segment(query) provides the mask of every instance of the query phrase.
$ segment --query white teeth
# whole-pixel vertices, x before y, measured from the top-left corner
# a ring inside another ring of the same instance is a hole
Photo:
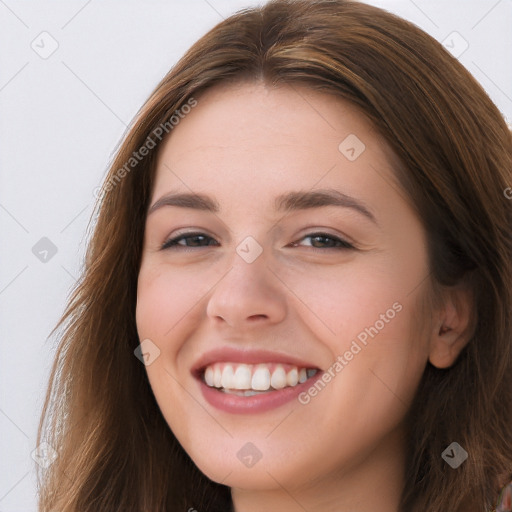
[[[221,386],[222,378],[222,372],[219,366],[217,365],[215,365],[214,370],[214,379],[213,377],[214,382],[214,386],[218,388],[223,387]]]
[[[233,380],[234,375],[233,368],[231,365],[226,365],[222,373],[221,385],[225,388],[233,388]]]
[[[284,368],[280,365],[278,365],[272,374],[271,379],[271,386],[275,389],[281,389],[285,387],[287,382],[286,372],[285,372]]]
[[[212,367],[208,367],[205,372],[205,376],[204,376],[206,384],[211,387],[213,387],[214,383],[214,371]]]
[[[258,366],[252,377],[251,386],[253,390],[259,390],[264,391],[269,389],[271,380],[270,373],[269,369],[265,366]]]
[[[293,386],[297,385],[298,381],[298,370],[294,368],[295,369],[290,370],[287,375],[287,382],[288,386]]]
[[[244,389],[251,389],[251,367],[247,365],[242,364],[237,367],[234,376],[232,386],[233,389],[243,390]]]
[[[252,365],[251,364],[231,363],[214,363],[206,368],[203,377],[204,382],[210,387],[218,388],[227,393],[233,393],[242,396],[252,396],[258,393],[282,389],[286,387],[293,387],[305,381],[316,374],[319,370],[294,367],[290,365],[277,364],[273,363]],[[289,368],[287,372],[285,368]]]

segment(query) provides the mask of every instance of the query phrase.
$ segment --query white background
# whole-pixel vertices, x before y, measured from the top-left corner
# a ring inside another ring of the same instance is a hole
[[[91,215],[94,199],[93,192],[105,175],[109,160],[128,123],[157,83],[192,43],[217,23],[237,10],[259,2],[248,0],[138,0],[38,1],[0,0],[0,222],[2,237],[0,249],[0,344],[0,512],[36,512],[35,463],[30,455],[35,446],[37,427],[56,341],[47,337],[64,310],[69,291],[79,274],[85,248],[87,224]],[[512,121],[512,0],[382,0],[368,2],[396,13],[418,25],[440,41],[453,41],[454,52],[469,47],[458,58],[482,84],[508,121]],[[48,237],[57,248],[56,254],[43,263],[34,254],[31,249],[43,237]],[[48,52],[52,44],[58,44],[57,51],[43,59],[31,46]]]

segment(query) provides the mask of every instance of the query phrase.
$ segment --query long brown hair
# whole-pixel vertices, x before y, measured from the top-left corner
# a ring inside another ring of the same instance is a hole
[[[432,284],[447,287],[466,279],[475,294],[476,327],[472,338],[454,366],[442,371],[428,364],[409,415],[409,449],[401,511],[435,512],[460,510],[468,500],[475,511],[486,511],[495,506],[500,487],[512,476],[512,344],[511,329],[512,307],[512,204],[504,191],[512,185],[512,136],[501,114],[472,75],[433,38],[401,18],[375,7],[348,0],[274,0],[264,6],[240,11],[222,22],[200,39],[161,81],[133,121],[112,162],[97,205],[94,232],[88,246],[84,268],[64,314],[52,333],[60,336],[38,432],[38,443],[45,441],[57,450],[57,459],[39,476],[40,512],[86,512],[198,510],[203,512],[232,510],[230,488],[210,481],[198,470],[172,434],[157,405],[143,365],[133,353],[139,344],[135,321],[136,291],[145,221],[159,143],[156,128],[163,125],[172,137],[169,120],[188,103],[206,89],[233,80],[263,80],[268,84],[302,84],[352,103],[367,117],[398,156],[403,168],[396,171],[398,180],[423,221],[428,237]],[[468,452],[468,459],[454,471],[440,455],[455,440]],[[129,159],[151,139],[156,147],[135,163]]]

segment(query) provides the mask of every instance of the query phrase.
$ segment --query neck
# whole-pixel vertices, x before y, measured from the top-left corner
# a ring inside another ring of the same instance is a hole
[[[235,512],[259,512],[263,510],[277,510],[284,512],[356,512],[398,512],[400,499],[404,482],[405,456],[405,434],[403,429],[397,429],[389,434],[377,447],[362,460],[352,465],[349,470],[344,467],[324,475],[315,477],[299,486],[286,487],[279,483],[279,476],[269,474],[275,485],[267,490],[256,490],[232,488],[231,491]]]

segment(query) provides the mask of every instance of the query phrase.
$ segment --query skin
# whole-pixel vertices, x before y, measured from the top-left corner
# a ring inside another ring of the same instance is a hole
[[[428,360],[440,367],[450,367],[467,340],[468,306],[461,291],[447,293],[444,308],[423,317],[418,305],[426,297],[429,273],[426,236],[422,224],[392,176],[398,160],[365,118],[347,102],[298,86],[271,87],[257,82],[216,86],[198,97],[198,105],[176,126],[159,152],[150,205],[170,191],[203,193],[214,197],[221,207],[218,213],[165,205],[148,215],[138,285],[136,319],[140,340],[149,338],[160,350],[160,355],[145,368],[154,394],[168,425],[200,470],[213,480],[230,486],[236,511],[367,511],[396,512],[403,485],[406,431],[403,422]],[[262,348],[297,356],[326,371],[347,351],[358,334],[376,323],[395,302],[403,307],[322,390],[304,406],[295,400],[269,411],[250,415],[232,414],[218,410],[206,402],[189,370],[202,353],[216,347]],[[273,210],[273,199],[288,190],[336,189],[361,201],[374,214],[376,223],[350,207],[326,206],[283,214]],[[248,235],[256,239],[263,251],[253,263],[247,263],[235,250]],[[337,147],[350,134],[355,134],[367,148],[352,162]],[[253,467],[245,467],[236,454],[249,441],[263,454]],[[160,249],[167,239],[199,231],[212,239],[181,239],[180,248]],[[306,237],[319,232],[351,242],[356,249],[331,248],[332,240]]]

